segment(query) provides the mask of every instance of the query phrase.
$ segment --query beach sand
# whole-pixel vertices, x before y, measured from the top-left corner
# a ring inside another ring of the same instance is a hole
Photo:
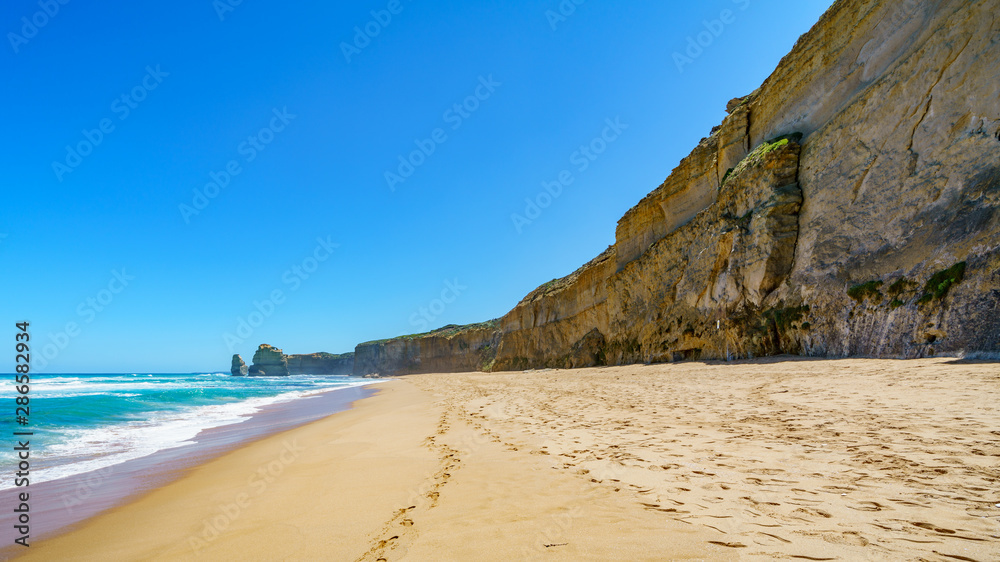
[[[786,559],[817,560],[999,560],[1000,549],[1000,365],[941,359],[902,361],[854,359],[832,361],[777,358],[743,363],[698,363],[521,372],[417,375],[379,385],[377,395],[357,402],[351,410],[260,440],[199,466],[180,479],[88,521],[70,532],[35,544],[23,559],[54,560],[688,560]]]
[[[30,535],[35,542],[64,532],[90,517],[184,476],[190,469],[261,438],[327,417],[332,413],[349,409],[352,403],[373,393],[371,385],[343,388],[319,393],[297,400],[266,405],[240,423],[217,426],[203,430],[187,445],[158,451],[153,454],[55,480],[39,481],[36,470],[30,471],[35,477],[30,480]],[[0,549],[0,560],[22,552],[24,547],[14,544],[14,539],[22,534],[15,529],[19,513],[0,509],[0,545],[10,545]],[[0,490],[0,506],[19,505],[19,494],[25,491],[21,486]]]

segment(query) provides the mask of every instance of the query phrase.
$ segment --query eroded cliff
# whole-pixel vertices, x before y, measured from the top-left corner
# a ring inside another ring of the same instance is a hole
[[[727,116],[659,186],[621,217],[614,245],[571,275],[545,284],[528,295],[494,327],[461,329],[359,345],[355,374],[585,366],[608,363],[738,358],[781,353],[827,356],[919,357],[937,355],[1000,356],[1000,76],[1000,0],[969,2],[957,0],[839,0],[797,44],[756,92],[728,103]]]
[[[252,365],[248,367],[243,361],[242,357],[237,354],[233,354],[231,373],[235,376],[269,376],[308,375],[327,375],[348,376],[353,373],[354,363],[354,353],[334,354],[323,352],[306,354],[285,355],[282,350],[268,344],[261,344],[253,356]]]
[[[308,374],[313,375],[327,375],[348,376],[352,374],[354,363],[354,353],[334,354],[322,352],[307,354],[295,354],[286,356],[289,374],[294,375]]]
[[[483,323],[465,326],[450,325],[431,332],[359,344],[355,349],[354,376],[367,376],[374,375],[385,376],[437,372],[456,372],[489,370],[492,366],[500,336],[496,320]]]
[[[1000,3],[840,1],[801,40],[756,93],[730,103],[728,116],[663,183],[620,219],[615,244],[604,256],[614,255],[615,269],[591,267],[598,279],[572,275],[532,300],[527,318],[524,301],[505,318],[498,364],[507,367],[557,366],[578,338],[596,328],[604,338],[603,357],[608,363],[704,358],[729,358],[778,353],[837,356],[917,357],[938,354],[990,355],[1000,352],[1000,224],[996,213],[1000,198],[1000,24],[995,19]]]

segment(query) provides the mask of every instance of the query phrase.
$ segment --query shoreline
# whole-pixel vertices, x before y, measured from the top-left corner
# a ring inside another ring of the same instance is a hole
[[[511,457],[501,444],[471,433],[472,427],[452,427],[444,420],[450,407],[438,403],[433,393],[416,388],[412,379],[396,379],[380,384],[374,395],[357,402],[351,409],[244,446],[194,468],[181,478],[90,519],[68,533],[38,543],[17,560],[72,560],[127,559],[184,560],[306,559],[357,560],[439,559],[444,547],[458,559],[535,558],[559,547],[563,559],[579,559],[581,551],[607,559],[623,555],[635,560],[650,559],[648,552],[664,552],[664,533],[672,539],[668,549],[680,559],[703,559],[708,532],[661,520],[604,488],[571,475],[553,473],[543,458],[525,453]],[[411,543],[422,520],[430,514],[445,515],[447,522],[433,525],[442,538],[429,533],[426,546]],[[608,533],[638,532],[627,540],[606,540]],[[582,542],[567,550],[558,539],[567,535]],[[452,545],[451,533],[461,533],[464,546]],[[458,502],[450,503],[442,493],[446,485]],[[714,559],[734,559],[723,552]]]
[[[889,559],[993,559],[1000,553],[1000,500],[994,484],[999,481],[1000,374],[993,363],[930,359],[903,361],[859,359],[776,360],[772,358],[739,364],[687,363],[522,372],[429,374],[389,380],[349,409],[242,446],[191,469],[180,478],[88,520],[70,532],[35,544],[23,560],[153,559],[158,560],[319,559],[369,561],[463,559],[652,560]]]
[[[352,387],[335,388],[298,399],[266,405],[243,421],[203,429],[186,445],[159,450],[151,454],[94,470],[33,484],[29,487],[31,512],[31,543],[56,537],[70,532],[88,520],[108,510],[128,503],[157,488],[179,479],[196,467],[224,454],[274,434],[286,431],[350,408],[353,403],[373,394],[376,382]],[[0,557],[6,559],[20,555],[24,547],[13,545],[15,517],[13,512],[3,511],[0,515],[1,540]],[[26,488],[8,488],[0,491],[0,505],[18,505],[14,498]]]
[[[158,486],[77,524],[66,532],[38,542],[28,549],[11,550],[7,548],[0,552],[11,559],[26,560],[76,560],[105,559],[116,541],[125,538],[133,549],[123,552],[119,548],[116,556],[123,559],[215,559],[209,551],[218,545],[212,539],[212,533],[230,525],[224,512],[226,507],[246,505],[244,494],[256,500],[261,485],[266,485],[261,497],[272,500],[281,498],[268,489],[288,484],[288,478],[280,478],[287,467],[296,464],[301,445],[296,438],[304,433],[309,436],[309,447],[315,447],[318,428],[321,441],[329,435],[323,431],[331,425],[337,428],[354,423],[366,416],[372,399],[390,391],[393,380],[378,384],[363,397],[352,402],[351,407],[299,427],[276,433],[234,449],[192,467],[168,483]],[[172,538],[164,543],[160,531],[150,533],[162,520],[164,504],[175,507],[178,502],[186,507],[168,511],[183,518],[171,521]],[[204,495],[206,479],[215,492]],[[242,514],[229,511],[233,521],[239,522]],[[157,542],[153,550],[146,546],[146,542]],[[388,409],[406,405],[392,402]],[[428,457],[425,468],[432,468]],[[225,559],[240,559],[236,554]]]

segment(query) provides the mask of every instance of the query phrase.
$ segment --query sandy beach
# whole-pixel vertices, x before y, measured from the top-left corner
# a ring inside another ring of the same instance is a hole
[[[119,505],[184,476],[193,468],[256,440],[327,417],[332,413],[349,409],[353,402],[372,394],[371,384],[318,393],[298,400],[267,405],[241,422],[204,429],[186,446],[164,449],[148,455],[87,472],[52,480],[32,480],[30,486],[31,535],[35,542],[63,533],[98,513]],[[21,553],[24,547],[13,543],[20,534],[15,529],[18,514],[13,511],[0,511],[0,546],[0,559]],[[18,494],[25,491],[17,486],[0,490],[0,505],[19,505]]]
[[[352,409],[252,443],[192,469],[186,476],[93,518],[68,533],[34,544],[23,560],[643,560],[1000,560],[1000,373],[997,364],[938,359],[903,361],[855,359],[831,361],[776,358],[740,363],[693,363],[524,372],[416,375],[378,385],[376,395],[357,402]]]

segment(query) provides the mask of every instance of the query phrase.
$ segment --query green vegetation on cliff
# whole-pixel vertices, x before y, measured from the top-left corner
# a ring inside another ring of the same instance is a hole
[[[960,283],[964,278],[967,263],[963,261],[956,264],[947,269],[935,273],[926,283],[924,289],[925,294],[919,301],[924,302],[934,299],[943,299],[953,285]]]
[[[398,340],[411,340],[429,337],[451,337],[463,332],[478,329],[498,329],[500,324],[500,319],[494,319],[488,321],[465,325],[458,325],[450,324],[437,329],[422,333],[410,334],[365,342],[357,345],[361,346],[377,344]]]
[[[869,298],[878,303],[882,298],[882,294],[879,290],[884,283],[880,280],[875,280],[850,287],[847,291],[848,296],[861,304],[865,299]]]
[[[720,189],[726,182],[729,179],[737,176],[746,169],[759,165],[767,154],[788,145],[791,141],[797,143],[802,139],[803,135],[797,132],[777,137],[764,142],[758,146],[745,157],[733,168],[727,170],[720,183]]]
[[[913,290],[920,285],[903,277],[892,283],[887,289],[888,294],[893,297],[897,297],[901,294]]]

